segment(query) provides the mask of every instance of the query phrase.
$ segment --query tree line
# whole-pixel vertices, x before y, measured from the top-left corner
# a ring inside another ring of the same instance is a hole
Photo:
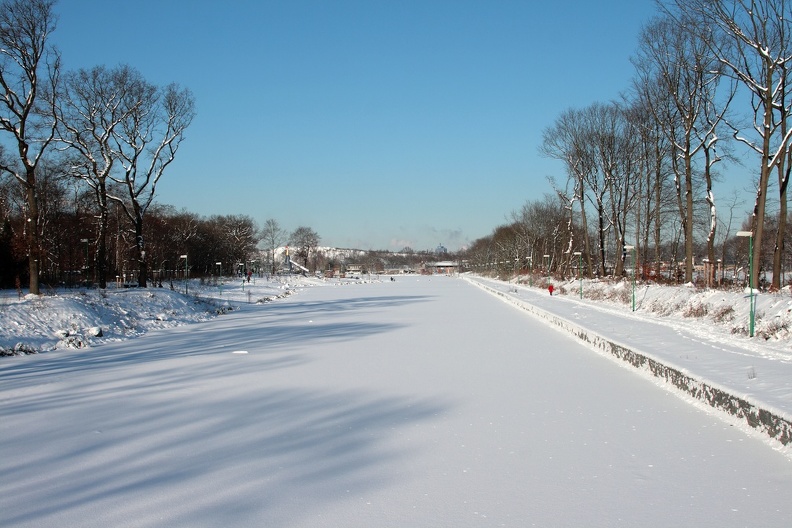
[[[30,293],[40,294],[39,278],[49,280],[52,268],[62,266],[55,257],[61,244],[76,245],[72,236],[56,237],[56,233],[63,230],[59,189],[66,184],[82,199],[75,200],[74,216],[89,215],[95,225],[84,229],[81,240],[92,239],[96,248],[94,265],[99,286],[106,287],[108,275],[111,214],[117,213],[123,220],[124,241],[129,242],[128,252],[136,262],[137,280],[141,286],[146,286],[149,262],[144,219],[152,206],[158,182],[175,157],[185,133],[195,114],[195,100],[190,90],[174,83],[163,86],[152,85],[130,65],[108,68],[103,66],[64,72],[59,53],[50,40],[57,21],[52,0],[5,0],[0,5],[0,130],[2,136],[0,163],[3,236],[17,276],[27,276]],[[19,270],[22,260],[27,270]]]
[[[790,63],[792,56],[792,6],[783,0],[670,0],[657,3],[658,13],[642,29],[632,61],[635,69],[633,81],[616,100],[565,110],[544,132],[540,153],[563,163],[566,177],[551,180],[554,195],[530,202],[511,216],[513,221],[472,244],[467,258],[478,267],[532,268],[563,272],[579,267],[587,277],[624,274],[625,266],[638,268],[643,275],[672,276],[686,282],[693,280],[696,264],[707,263],[705,280],[712,285],[719,267],[743,258],[752,264],[752,285],[767,276],[770,288],[780,289],[787,254],[787,188],[792,167],[792,147]],[[727,171],[746,172],[744,186],[752,189],[753,208],[749,218],[739,217],[742,196],[721,191],[721,175]],[[738,229],[745,238],[734,238]]]
[[[136,68],[126,65],[63,71],[60,54],[51,41],[57,20],[54,0],[3,0],[0,4],[0,214],[0,286],[21,288],[23,279],[33,294],[40,294],[40,280],[47,284],[94,283],[104,289],[112,279],[145,287],[150,279],[161,280],[190,268],[196,274],[226,274],[266,265],[274,269],[275,247],[288,240],[295,246],[295,256],[306,261],[320,239],[313,230],[302,226],[289,235],[272,219],[260,229],[249,216],[235,215],[205,217],[154,203],[157,185],[176,155],[195,114],[195,100],[190,90],[174,83],[159,87],[147,81]],[[261,241],[269,250],[262,258],[257,247]]]
[[[529,202],[511,214],[511,222],[472,244],[464,258],[476,266],[567,270],[578,266],[588,276],[622,275],[627,265],[653,276],[672,273],[684,282],[692,280],[696,264],[707,260],[707,282],[713,282],[718,266],[747,256],[748,240],[734,238],[737,230],[750,235],[753,285],[766,273],[773,288],[781,287],[787,244],[787,188],[792,164],[789,69],[792,8],[782,0],[670,0],[659,2],[656,16],[643,27],[633,59],[634,80],[616,100],[566,110],[544,130],[540,153],[563,162],[565,177],[552,179],[553,195]],[[291,242],[294,259],[313,269],[328,263],[317,261],[318,234],[308,227],[286,234],[274,220],[260,227],[248,217],[234,215],[205,218],[154,203],[156,186],[175,156],[196,111],[191,91],[176,84],[154,86],[130,65],[62,71],[58,50],[49,42],[56,25],[53,0],[3,0],[0,4],[0,278],[4,286],[26,280],[32,293],[39,293],[39,279],[53,284],[78,273],[104,287],[115,277],[134,272],[136,283],[145,287],[154,270],[177,269],[182,255],[188,255],[190,266],[208,273],[255,259],[274,267],[277,243]],[[745,188],[751,188],[752,211],[747,219],[739,216],[744,195],[723,196],[721,175],[727,171],[745,172]],[[264,257],[253,250],[262,243]]]

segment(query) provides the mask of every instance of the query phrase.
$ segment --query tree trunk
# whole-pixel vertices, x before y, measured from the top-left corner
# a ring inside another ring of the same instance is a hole
[[[694,264],[693,255],[693,199],[692,176],[692,166],[690,156],[685,156],[685,221],[684,225],[685,249],[685,284],[693,281],[693,268]]]
[[[136,249],[139,269],[138,272],[138,286],[142,288],[147,288],[147,276],[148,272],[147,265],[146,253],[144,245],[143,230],[143,218],[138,211],[135,221],[135,231]]]
[[[97,190],[100,213],[98,231],[96,265],[98,283],[101,289],[107,289],[107,235],[109,220],[109,215],[106,190],[104,180],[100,180],[99,185]]]
[[[598,222],[599,238],[598,242],[599,246],[600,262],[600,271],[603,278],[606,274],[606,266],[605,235],[605,220],[602,202],[601,199],[598,208]]]
[[[706,283],[709,288],[715,283],[716,268],[715,249],[715,239],[717,231],[717,212],[714,195],[712,189],[711,156],[710,150],[705,148],[704,152],[705,158],[705,165],[704,174],[706,186],[706,201],[709,206],[710,212],[710,227],[707,238],[707,255],[709,266]]]
[[[662,226],[661,218],[662,204],[662,165],[661,161],[662,157],[658,148],[655,152],[657,161],[654,178],[654,192],[655,196],[654,213],[654,240],[655,252],[656,274],[660,278],[662,271],[661,254],[660,249]]]
[[[29,271],[30,275],[29,280],[29,293],[35,295],[40,295],[39,274],[41,265],[40,258],[41,253],[40,250],[39,216],[38,199],[36,185],[35,168],[27,165],[26,170],[26,193],[28,212],[26,231],[28,250]]]
[[[779,184],[779,199],[778,228],[776,235],[776,239],[773,260],[773,270],[772,289],[776,291],[783,287],[783,279],[782,274],[785,245],[784,244],[788,212],[787,199],[787,191],[791,167],[789,157],[789,151],[783,162],[778,166]]]
[[[585,203],[583,195],[583,183],[581,179],[579,183],[580,187],[580,192],[579,201],[581,205],[581,226],[584,242],[584,246],[583,250],[586,261],[586,273],[587,277],[591,278],[593,274],[593,265],[591,253],[591,243],[589,237],[586,212],[585,211]]]

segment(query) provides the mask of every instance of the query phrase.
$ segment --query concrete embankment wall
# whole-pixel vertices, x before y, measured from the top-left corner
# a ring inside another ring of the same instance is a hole
[[[763,407],[761,403],[749,401],[743,397],[731,393],[725,388],[715,386],[702,379],[698,379],[671,366],[665,364],[648,354],[613,341],[579,325],[476,281],[469,281],[488,292],[573,336],[584,344],[607,356],[647,373],[686,395],[734,418],[785,446],[792,446],[792,422],[775,411]]]

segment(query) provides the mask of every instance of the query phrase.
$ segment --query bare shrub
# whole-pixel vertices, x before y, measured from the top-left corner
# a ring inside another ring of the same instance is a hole
[[[684,303],[669,303],[658,300],[655,300],[650,303],[649,307],[649,311],[656,314],[663,316],[668,316],[681,310]]]
[[[712,313],[713,320],[718,323],[730,322],[734,319],[735,315],[735,311],[733,307],[728,305],[723,305],[716,308]]]
[[[619,301],[625,304],[629,304],[632,303],[632,290],[622,289],[618,291],[617,296]]]
[[[594,289],[589,288],[586,292],[586,297],[592,300],[598,301],[604,299],[605,295],[603,290],[598,288],[592,288]]]
[[[697,301],[694,301],[687,305],[683,311],[683,316],[691,318],[701,318],[706,316],[709,312],[709,304]]]
[[[756,331],[755,335],[764,339],[767,340],[774,338],[780,337],[788,333],[789,329],[785,320],[780,317],[776,317],[771,320],[766,322]]]

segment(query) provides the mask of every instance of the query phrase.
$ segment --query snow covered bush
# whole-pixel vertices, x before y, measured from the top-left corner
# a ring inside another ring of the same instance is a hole
[[[783,339],[789,335],[789,328],[787,320],[780,317],[775,317],[772,319],[765,322],[761,325],[758,325],[755,335],[766,340],[773,339]]]
[[[683,317],[692,318],[699,318],[706,317],[709,312],[710,307],[707,303],[696,300],[691,300],[685,307],[682,313]]]
[[[721,305],[714,309],[712,313],[713,320],[717,323],[726,323],[730,322],[734,319],[735,315],[735,311],[733,306],[729,305]]]
[[[11,356],[30,355],[39,353],[34,348],[24,343],[17,343],[13,348],[7,349],[0,348],[0,356]]]
[[[681,302],[669,302],[664,299],[656,299],[649,304],[649,311],[657,314],[661,316],[669,316],[680,311],[685,303]]]

